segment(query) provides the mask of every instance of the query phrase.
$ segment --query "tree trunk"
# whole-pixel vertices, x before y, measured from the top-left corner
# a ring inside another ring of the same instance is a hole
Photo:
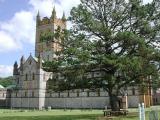
[[[121,105],[120,100],[117,95],[110,93],[109,92],[109,97],[111,109],[113,111],[119,111],[120,109],[120,103]]]

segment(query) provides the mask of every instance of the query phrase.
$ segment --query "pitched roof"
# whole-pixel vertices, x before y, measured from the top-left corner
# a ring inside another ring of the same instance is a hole
[[[5,88],[7,89],[11,89],[16,88],[16,85],[9,85],[9,86]]]
[[[5,88],[1,85],[0,84],[0,89],[4,89]]]

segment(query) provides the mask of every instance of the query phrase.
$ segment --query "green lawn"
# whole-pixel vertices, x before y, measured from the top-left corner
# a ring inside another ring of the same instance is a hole
[[[97,117],[102,116],[102,111],[100,110],[93,110],[91,111],[87,110],[83,111],[79,110],[65,110],[67,111],[62,110],[58,110],[44,111],[31,111],[23,110],[22,112],[17,110],[1,110],[0,113],[0,120],[96,120]]]
[[[96,118],[96,116],[94,115],[64,115],[50,116],[46,116],[40,115],[42,116],[21,116],[7,117],[0,117],[0,119],[5,120],[95,120]]]
[[[64,110],[59,110],[43,111],[39,111],[19,110],[9,110],[1,109],[0,112],[0,120],[107,120],[107,119],[103,117],[103,111],[101,110]],[[138,120],[138,114],[137,109],[131,109],[129,110],[130,112],[128,116],[115,117],[114,119],[111,120]],[[146,120],[148,120],[148,112],[146,112]]]

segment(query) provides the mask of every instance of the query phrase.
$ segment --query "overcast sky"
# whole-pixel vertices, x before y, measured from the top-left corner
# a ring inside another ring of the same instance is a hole
[[[17,61],[19,62],[20,57],[23,55],[27,58],[31,52],[34,56],[35,35],[35,17],[37,13],[38,9],[42,17],[46,16],[50,17],[52,10],[55,5],[56,9],[58,18],[59,17],[61,17],[64,11],[68,17],[70,9],[74,6],[77,6],[80,2],[80,0],[0,0],[0,77],[5,77],[11,75],[12,75],[12,71],[14,62]],[[153,0],[144,0],[145,3],[152,1]]]

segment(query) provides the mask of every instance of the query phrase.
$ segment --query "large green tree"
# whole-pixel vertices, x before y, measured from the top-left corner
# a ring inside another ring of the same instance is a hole
[[[13,77],[11,75],[10,77],[0,78],[0,85],[2,85],[4,87],[8,87],[9,85],[13,85],[12,84]]]
[[[87,88],[92,89],[101,88],[105,89],[108,93],[110,100],[111,109],[115,110],[119,109],[118,102],[118,95],[122,93],[127,86],[133,85],[138,85],[147,83],[146,80],[148,80],[153,83],[159,78],[158,69],[159,71],[160,56],[160,52],[158,46],[160,44],[158,36],[159,36],[160,24],[160,3],[158,0],[154,0],[150,3],[144,4],[139,0],[81,0],[81,4],[77,7],[72,8],[71,13],[69,20],[73,23],[73,27],[69,31],[65,30],[58,30],[58,32],[55,32],[55,36],[57,39],[61,39],[62,50],[56,53],[60,58],[56,59],[51,62],[47,62],[43,65],[45,70],[53,72],[57,76],[60,74],[65,78],[55,82],[56,84],[54,88],[61,90],[68,90],[78,88]],[[87,77],[94,72],[100,72],[99,76]],[[53,81],[58,79],[53,76]],[[152,77],[152,80],[147,79]]]

